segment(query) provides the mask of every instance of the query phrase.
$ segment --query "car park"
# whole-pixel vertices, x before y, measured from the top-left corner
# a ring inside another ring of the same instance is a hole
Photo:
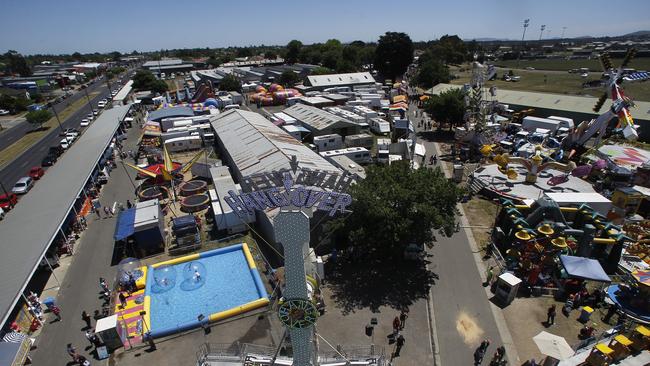
[[[17,194],[26,194],[33,186],[33,179],[29,177],[22,177],[15,183],[12,189],[12,193]]]
[[[36,166],[31,168],[28,174],[30,178],[34,179],[32,180],[37,180],[41,178],[44,175],[45,171],[40,167]]]
[[[85,118],[81,120],[80,126],[82,127],[86,127],[90,124],[90,120],[86,118]]]
[[[44,157],[41,163],[41,166],[52,166],[58,160],[58,156],[56,154],[50,153]],[[62,146],[57,146],[60,147]]]
[[[2,208],[5,212],[8,211],[13,208],[16,204],[18,200],[17,195],[13,193],[8,193],[6,194],[0,195],[0,208]]]

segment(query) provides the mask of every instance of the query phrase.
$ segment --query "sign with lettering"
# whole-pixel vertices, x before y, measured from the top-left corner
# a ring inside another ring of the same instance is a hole
[[[251,192],[239,194],[231,189],[228,196],[223,198],[226,202],[240,218],[245,218],[258,210],[293,207],[302,208],[315,208],[316,210],[328,212],[329,216],[333,216],[338,212],[344,212],[353,200],[349,194],[340,192],[346,190],[354,180],[353,176],[345,174],[341,175],[332,173],[305,169],[293,172],[288,170],[252,176],[245,178],[242,185],[248,188]]]

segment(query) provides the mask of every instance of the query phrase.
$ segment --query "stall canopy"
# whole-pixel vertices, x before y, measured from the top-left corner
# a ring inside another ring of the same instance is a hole
[[[561,255],[560,258],[561,262],[569,277],[574,278],[597,281],[604,282],[612,282],[608,275],[607,275],[598,261],[593,259],[575,256]]]
[[[135,208],[131,208],[120,212],[117,221],[114,237],[114,241],[119,241],[125,239],[130,236],[136,231],[134,227],[136,210]]]

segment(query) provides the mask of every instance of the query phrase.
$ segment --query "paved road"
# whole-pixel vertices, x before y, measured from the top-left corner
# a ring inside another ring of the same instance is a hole
[[[434,255],[430,268],[432,272],[436,273],[439,277],[432,289],[432,301],[436,332],[436,349],[439,355],[441,365],[472,365],[474,360],[473,355],[479,343],[485,338],[489,338],[492,342],[482,364],[488,364],[496,349],[502,342],[486,291],[482,284],[481,276],[478,271],[467,235],[462,230],[449,238],[439,237],[430,253]],[[418,138],[418,142],[425,146],[427,159],[436,152],[434,142]],[[414,118],[415,107],[410,107],[409,112],[409,117],[414,124],[414,128],[419,132],[423,129],[417,127],[417,123],[421,118]]]
[[[11,188],[18,179],[26,175],[31,167],[36,166],[40,166],[42,159],[45,157],[50,146],[58,145],[61,138],[59,135],[59,128],[53,128],[44,139],[39,142],[17,157],[10,163],[4,166],[0,172],[0,182],[7,190],[11,190]],[[66,119],[61,121],[63,128],[79,128],[80,121],[89,113],[90,106],[86,104]],[[105,81],[96,81],[92,86],[88,88],[89,93],[98,91],[100,93],[90,100],[93,108],[97,108],[97,102],[103,98],[110,97],[110,93],[106,85]],[[10,140],[13,138],[17,140],[24,135],[26,129],[31,128],[26,124],[22,124],[8,130],[0,136],[0,141]],[[81,92],[66,100],[72,102],[81,98],[86,98],[85,93]],[[67,102],[59,104],[55,107],[58,113],[66,108]],[[111,85],[114,89],[122,86],[113,81]],[[1,188],[0,192],[4,193]]]

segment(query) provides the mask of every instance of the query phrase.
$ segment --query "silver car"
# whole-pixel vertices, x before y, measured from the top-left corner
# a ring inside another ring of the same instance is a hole
[[[17,194],[25,194],[32,188],[34,183],[31,177],[21,177],[15,184],[12,189],[12,193]]]

